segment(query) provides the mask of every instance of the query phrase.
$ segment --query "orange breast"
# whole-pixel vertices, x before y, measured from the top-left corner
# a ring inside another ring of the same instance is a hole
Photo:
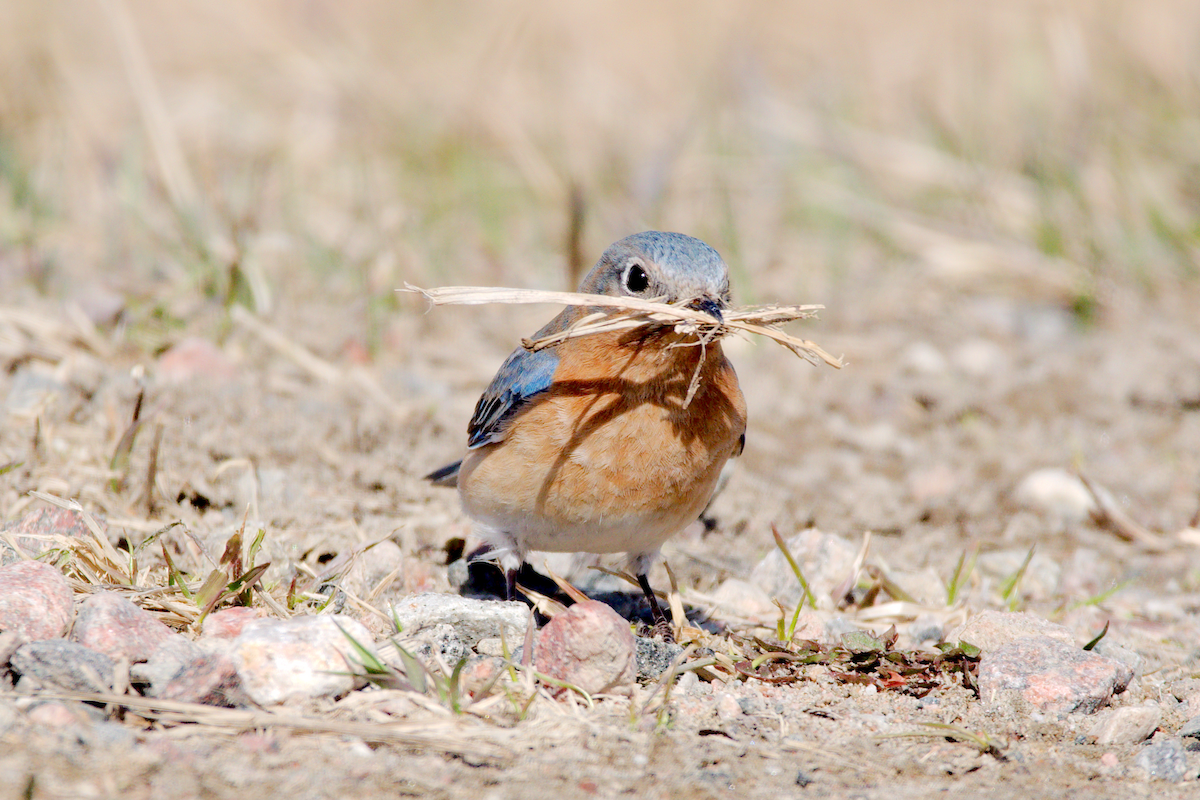
[[[551,387],[514,418],[504,441],[469,452],[458,478],[466,511],[487,524],[511,532],[531,549],[603,552],[652,549],[698,516],[711,495],[723,464],[736,450],[746,425],[746,407],[733,369],[715,342],[704,347],[667,347],[676,339],[669,334],[636,341],[622,341],[620,333],[572,339],[560,346],[560,366]],[[699,389],[685,408],[684,404],[690,380],[701,362]]]

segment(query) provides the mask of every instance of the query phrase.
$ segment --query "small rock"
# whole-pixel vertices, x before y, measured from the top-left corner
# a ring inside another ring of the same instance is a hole
[[[488,686],[494,684],[506,667],[504,659],[496,657],[481,657],[477,656],[468,661],[460,675],[460,684],[465,692],[474,695]]]
[[[23,561],[0,567],[0,630],[14,633],[28,642],[61,638],[67,632],[73,612],[73,596],[71,588],[61,573],[47,564],[34,561]]]
[[[976,562],[976,567],[979,573],[999,585],[1013,576],[1025,565],[1017,591],[1023,596],[1038,599],[1051,597],[1058,589],[1061,579],[1062,570],[1059,562],[1045,554],[1036,551],[1030,559],[1028,548],[1015,548],[989,552],[979,555]],[[1025,564],[1026,557],[1030,561]]]
[[[802,611],[796,619],[796,624],[791,637],[792,641],[802,640],[819,641],[832,641],[826,638],[826,627],[825,620],[817,613],[810,611]],[[791,627],[791,619],[789,618],[786,624]]]
[[[635,637],[637,673],[639,679],[646,680],[657,680],[670,667],[674,660],[683,652],[683,648],[677,644],[643,637]]]
[[[18,368],[11,376],[8,393],[4,401],[3,408],[15,413],[26,414],[34,411],[53,395],[65,395],[68,387],[50,371],[36,363]]]
[[[1141,675],[1144,663],[1143,657],[1135,651],[1105,638],[1094,647],[1092,651],[1100,655],[1117,660],[1127,665],[1135,676]]]
[[[471,654],[471,649],[459,637],[455,628],[448,624],[442,623],[421,629],[416,635],[395,637],[396,643],[427,665],[434,665],[438,659],[444,664],[451,667]]]
[[[941,642],[944,631],[941,622],[938,618],[928,615],[921,615],[909,624],[906,631],[910,639],[916,644],[921,644],[925,642]]]
[[[1073,635],[1068,629],[1031,614],[1022,612],[983,611],[973,616],[947,635],[946,641],[952,643],[966,641],[986,652],[1026,637],[1037,636],[1049,637],[1070,646],[1075,644]]]
[[[1136,757],[1135,764],[1146,772],[1148,777],[1153,780],[1161,780],[1177,783],[1183,780],[1187,773],[1187,759],[1182,743],[1177,739],[1170,738],[1155,741],[1145,747]]]
[[[972,378],[982,378],[1002,373],[1007,368],[1007,357],[1004,350],[995,342],[984,339],[970,339],[959,344],[951,355],[951,362],[958,371]]]
[[[1178,735],[1183,738],[1195,738],[1200,739],[1200,716],[1194,716],[1185,723],[1178,732]]]
[[[156,695],[160,698],[230,708],[249,705],[249,699],[243,688],[236,666],[230,658],[220,653],[202,655],[188,663],[171,678]]]
[[[393,613],[404,635],[411,636],[425,629],[441,624],[453,626],[456,636],[468,647],[473,647],[480,639],[503,636],[512,648],[523,641],[529,620],[529,608],[522,603],[472,599],[449,594],[428,593],[411,596],[393,606]]]
[[[105,654],[114,659],[125,658],[129,663],[145,662],[170,637],[183,637],[129,600],[113,592],[101,592],[90,596],[81,603],[70,638],[88,648]]]
[[[1133,674],[1125,664],[1083,650],[1046,636],[1034,636],[1020,639],[984,652],[979,665],[978,683],[981,701],[991,708],[1010,706],[1019,713],[1031,706],[1039,710],[1062,713],[1076,711],[1092,713],[1109,700],[1113,694],[1123,690]]]
[[[14,632],[8,631],[0,632],[0,669],[8,664],[13,653],[24,643],[22,638]]]
[[[176,674],[192,662],[205,654],[201,647],[183,637],[165,639],[146,662],[130,664],[130,678],[136,682],[150,684],[146,692],[151,696],[157,696]]]
[[[1086,520],[1095,509],[1095,502],[1091,493],[1078,477],[1060,468],[1044,468],[1033,472],[1026,476],[1017,487],[1015,497],[1018,502],[1026,506],[1055,516],[1065,523],[1078,523]]]
[[[636,676],[635,639],[628,623],[607,606],[597,601],[586,601],[574,605],[554,617],[538,634],[535,662],[538,671],[594,694],[628,686]]]
[[[684,672],[677,680],[674,688],[674,692],[684,695],[695,693],[698,689],[700,682],[699,676],[693,671]]]
[[[257,609],[248,607],[229,607],[212,613],[205,618],[201,634],[202,638],[231,639],[240,635],[247,623],[262,618],[261,612]]]
[[[935,346],[925,341],[917,341],[910,344],[900,355],[899,362],[905,370],[916,374],[934,376],[944,374],[948,368],[948,361]]]
[[[743,716],[743,709],[737,698],[732,694],[727,692],[723,692],[716,697],[715,711],[718,717],[722,722],[727,724],[734,721]]]
[[[817,600],[818,608],[833,608],[834,604],[830,595],[833,589],[849,577],[858,549],[844,538],[812,528],[791,537],[786,543]],[[749,582],[759,587],[769,597],[777,599],[788,607],[794,607],[802,595],[801,586],[783,553],[776,547],[753,568]]]
[[[75,295],[74,300],[87,318],[95,325],[103,327],[115,324],[125,309],[125,300],[123,296],[102,285],[90,285],[79,288]]]
[[[1119,766],[1119,759],[1113,752],[1106,752],[1101,756],[1100,761],[1101,765],[1107,768],[1113,768]]]
[[[373,643],[369,633],[358,621],[339,615],[294,617],[288,620],[264,619],[248,623],[240,636],[230,642],[229,652],[246,692],[259,705],[268,705],[326,697],[336,697],[354,689],[360,680],[351,674],[359,658],[347,635],[367,647]]]
[[[19,520],[10,521],[3,526],[3,531],[13,536],[18,547],[29,557],[36,557],[48,548],[49,542],[45,537],[52,534],[74,537],[90,535],[82,514],[71,510],[54,507],[38,509],[27,514]],[[16,563],[23,559],[4,542],[0,540],[0,565]],[[107,524],[101,519],[95,520],[103,532]]]
[[[186,337],[159,357],[157,368],[159,378],[168,383],[182,383],[195,379],[224,381],[235,377],[237,372],[235,365],[217,346],[207,340],[196,337]]]
[[[91,720],[78,703],[68,703],[60,701],[48,701],[37,703],[26,711],[29,721],[37,725],[51,728],[68,729],[91,724]]]
[[[115,668],[113,659],[104,654],[93,651],[77,643],[61,639],[35,641],[21,646],[11,657],[12,669],[24,678],[33,678],[38,682],[70,690],[88,692],[111,692],[113,687]]]
[[[1124,744],[1137,744],[1149,738],[1159,726],[1162,716],[1161,708],[1155,706],[1146,705],[1142,706],[1130,706],[1111,710],[1099,717],[1090,729],[1089,734],[1101,745]]]
[[[751,621],[763,621],[774,620],[778,614],[778,609],[764,590],[754,583],[734,578],[730,578],[724,581],[712,595],[712,600],[719,608],[719,613]]]

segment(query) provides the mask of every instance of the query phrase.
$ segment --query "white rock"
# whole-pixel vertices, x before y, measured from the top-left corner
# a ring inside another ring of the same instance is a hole
[[[1075,523],[1084,521],[1095,508],[1094,498],[1078,477],[1060,468],[1043,468],[1035,471],[1026,476],[1017,487],[1015,497],[1018,502],[1027,507],[1055,515],[1064,522]]]
[[[357,667],[359,657],[348,636],[367,648],[374,644],[371,635],[361,623],[342,615],[294,617],[288,620],[264,619],[249,622],[238,637],[232,640],[215,640],[224,644],[251,699],[262,705],[269,705],[343,695],[358,686],[360,681],[351,674]]]
[[[856,547],[841,537],[812,528],[795,535],[786,541],[789,551],[796,560],[816,599],[818,608],[832,609],[834,605],[830,595],[833,589],[849,577],[857,551]],[[782,552],[776,547],[757,564],[750,575],[750,582],[760,587],[767,596],[779,600],[789,606],[794,606],[803,594],[800,584]]]
[[[472,599],[444,593],[423,593],[404,598],[393,606],[393,612],[404,636],[414,636],[426,629],[445,624],[450,625],[458,638],[469,648],[483,639],[503,636],[512,649],[524,641],[525,631],[529,621],[529,608],[522,603]]]
[[[1135,744],[1146,740],[1157,728],[1161,722],[1162,712],[1157,706],[1145,705],[1119,708],[1103,713],[1090,728],[1089,733],[1101,745],[1124,744]]]

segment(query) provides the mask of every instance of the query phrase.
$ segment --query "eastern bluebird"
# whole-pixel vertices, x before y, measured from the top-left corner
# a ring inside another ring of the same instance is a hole
[[[514,598],[516,574],[530,550],[603,553],[626,552],[657,623],[666,621],[646,576],[664,541],[698,518],[710,500],[725,462],[743,451],[747,408],[734,370],[716,340],[700,346],[694,335],[650,323],[636,329],[580,336],[536,352],[519,347],[509,355],[478,402],[468,426],[468,452],[462,460],[426,476],[438,484],[457,485],[463,506],[505,572],[509,599]],[[579,292],[683,302],[720,320],[730,300],[728,268],[718,253],[700,240],[681,234],[650,231],[632,235],[610,246],[581,284]],[[536,334],[535,338],[559,332],[595,308],[567,307]],[[699,387],[689,403],[684,400],[698,367]]]

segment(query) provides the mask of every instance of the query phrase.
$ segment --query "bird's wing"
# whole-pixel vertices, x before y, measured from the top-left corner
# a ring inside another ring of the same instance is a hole
[[[472,449],[503,440],[507,432],[507,422],[531,399],[549,388],[560,359],[553,348],[532,352],[518,347],[504,362],[479,400],[468,426],[468,448]]]

